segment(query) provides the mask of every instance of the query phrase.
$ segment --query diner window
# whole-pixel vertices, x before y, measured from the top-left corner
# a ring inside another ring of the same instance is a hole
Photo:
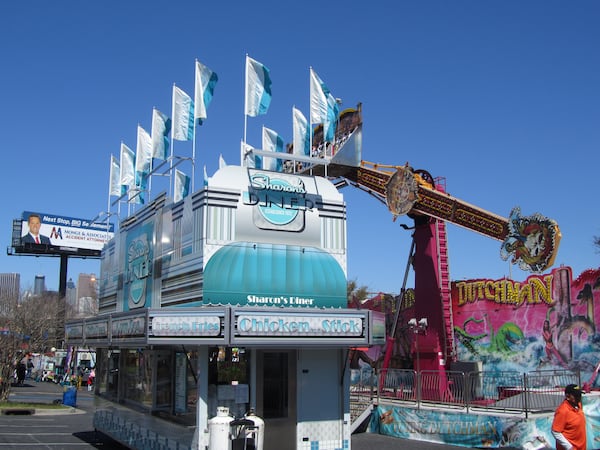
[[[124,351],[125,362],[123,378],[124,388],[124,399],[143,405],[147,407],[152,407],[152,384],[151,386],[152,377],[151,352],[148,352],[143,349],[128,349]]]
[[[209,391],[209,415],[213,416],[216,415],[216,406],[226,406],[234,416],[240,416],[244,414],[248,411],[249,403],[249,377],[250,355],[248,351],[242,347],[213,347],[209,349],[209,369],[208,373]]]

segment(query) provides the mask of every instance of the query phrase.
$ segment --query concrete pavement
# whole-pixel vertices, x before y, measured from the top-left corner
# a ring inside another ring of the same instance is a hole
[[[88,449],[92,448],[121,449],[126,448],[101,433],[96,433],[93,424],[93,415],[96,410],[108,408],[113,404],[82,388],[77,393],[76,406],[63,412],[40,410],[29,416],[18,416],[0,415],[0,448],[43,448],[55,450],[62,449]],[[366,433],[359,433],[352,436],[352,450],[396,450],[402,448],[413,450],[456,450],[464,447],[400,439],[382,435]],[[11,389],[10,401],[52,403],[63,399],[63,387],[50,382],[35,382],[28,379],[23,386],[16,386]]]

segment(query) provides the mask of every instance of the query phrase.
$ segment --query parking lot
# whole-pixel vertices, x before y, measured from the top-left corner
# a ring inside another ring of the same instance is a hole
[[[96,433],[92,424],[94,411],[101,406],[101,400],[96,398],[85,389],[80,389],[77,393],[76,408],[71,408],[65,413],[57,413],[57,411],[37,409],[34,414],[0,414],[0,448],[41,448],[53,450],[64,449],[83,449],[100,448],[117,450],[126,448],[101,433]],[[23,386],[12,386],[10,400],[19,402],[46,403],[52,403],[63,399],[63,386],[49,382],[37,382],[30,380],[26,380]]]
[[[56,413],[56,411],[36,410],[35,414],[20,415],[4,414],[0,415],[0,448],[13,449],[21,448],[25,449],[40,448],[52,450],[67,449],[71,450],[88,449],[106,449],[123,450],[127,448],[102,434],[94,431],[93,416],[96,409],[104,409],[111,404],[83,388],[77,391],[76,406],[67,412]],[[407,448],[413,450],[456,450],[462,447],[424,442],[404,440],[387,436],[364,433],[352,435],[352,450],[370,450],[374,448],[381,450],[395,450],[399,448]],[[28,379],[23,386],[14,386],[11,390],[10,400],[21,402],[33,402],[52,403],[57,400],[62,402],[64,387],[50,382],[37,382]]]

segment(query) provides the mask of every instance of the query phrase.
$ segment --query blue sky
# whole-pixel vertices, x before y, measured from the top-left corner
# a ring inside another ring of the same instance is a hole
[[[292,139],[292,105],[309,114],[309,70],[311,66],[346,108],[363,103],[363,160],[384,164],[409,164],[446,180],[448,193],[506,218],[515,205],[526,215],[538,212],[558,221],[563,236],[556,263],[572,266],[575,273],[600,266],[600,256],[592,241],[600,232],[598,173],[600,165],[600,1],[403,1],[339,2],[303,1],[203,2],[186,0],[174,2],[108,0],[101,2],[31,0],[4,4],[0,18],[0,124],[3,160],[3,207],[0,212],[5,248],[10,245],[12,220],[26,210],[90,219],[107,209],[110,154],[118,155],[121,140],[135,150],[137,123],[150,131],[152,107],[170,114],[173,82],[193,96],[194,61],[196,57],[220,76],[205,124],[196,131],[196,187],[201,185],[203,164],[211,175],[217,168],[220,153],[228,164],[239,164],[239,148],[243,133],[244,58],[246,53],[271,69],[273,97],[268,114],[248,119],[247,142],[259,148],[262,125],[277,131],[289,143]],[[410,245],[410,234],[398,225],[413,222],[404,216],[395,222],[385,206],[363,192],[349,187],[343,189],[348,209],[348,277],[374,291],[399,292]],[[451,278],[525,278],[528,274],[500,259],[500,242],[448,224],[448,238]],[[21,272],[23,288],[32,287],[35,274],[45,275],[48,289],[58,289],[59,265],[58,258],[10,256],[0,252],[0,272]],[[100,264],[93,260],[69,260],[68,277],[75,279],[79,273],[98,273]],[[175,153],[190,157],[191,146],[176,141]]]

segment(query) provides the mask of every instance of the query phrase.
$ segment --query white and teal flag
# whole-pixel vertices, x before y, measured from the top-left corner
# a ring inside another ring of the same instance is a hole
[[[263,160],[262,156],[258,155],[254,155],[254,157],[249,159],[251,159],[251,160],[248,166],[249,167],[257,169],[263,169]]]
[[[339,114],[339,108],[336,100],[328,88],[311,67],[310,69],[310,115],[311,123],[316,124],[323,124],[324,136],[324,140],[331,143],[334,139],[336,125]]]
[[[245,93],[245,115],[253,117],[260,115],[266,114],[271,101],[271,85],[270,72],[268,68],[262,64],[246,55]]]
[[[157,109],[153,108],[151,136],[152,140],[152,157],[157,159],[166,160],[168,155],[169,145],[169,140],[168,136],[171,130],[171,119]]]
[[[256,168],[262,168],[255,166],[255,159],[252,152],[254,150],[252,146],[249,145],[243,141],[241,141],[241,148],[240,146],[241,155],[240,159],[243,167]]]
[[[300,110],[294,107],[293,108],[293,155],[310,156],[310,128],[306,119]]]
[[[263,150],[266,151],[279,153],[283,153],[284,149],[283,141],[279,135],[275,131],[263,126],[262,143]],[[262,163],[262,168],[265,170],[278,171],[282,171],[283,163],[281,159],[276,158],[264,157]]]
[[[324,84],[313,69],[310,67],[310,119],[312,124],[319,124],[324,122],[327,117],[327,94],[323,89]]]
[[[136,172],[136,184],[134,189],[130,193],[129,198],[131,203],[141,204],[145,204],[147,198],[148,190],[148,185],[149,175],[142,173],[138,175]]]
[[[173,88],[172,109],[173,131],[173,140],[188,141],[193,139],[194,131],[194,101],[182,90],[174,85]]]
[[[327,119],[324,124],[324,137],[325,141],[329,142],[333,142],[335,138],[335,133],[339,117],[339,108],[338,103],[335,97],[330,93],[327,98],[328,102],[328,114]]]
[[[131,188],[135,187],[135,155],[133,151],[125,144],[121,142],[120,153],[120,181],[121,191],[120,195],[122,195],[129,191]]]
[[[205,187],[207,187],[209,183],[209,179],[206,168],[206,165],[204,165],[203,170],[203,183]]]
[[[120,165],[119,161],[115,156],[111,154],[110,173],[110,181],[109,196],[121,196],[120,174]]]
[[[174,202],[179,202],[187,196],[189,192],[190,182],[190,178],[181,171],[175,168],[174,194]]]
[[[152,140],[150,134],[139,125],[137,126],[137,141],[135,163],[136,181],[136,185],[139,185],[139,179],[142,175],[146,176],[151,172],[152,149]]]
[[[199,124],[203,124],[203,120],[207,118],[207,110],[213,96],[215,86],[218,80],[218,75],[196,59],[195,72],[195,97],[194,102],[195,106],[194,115],[195,119],[197,119]]]

